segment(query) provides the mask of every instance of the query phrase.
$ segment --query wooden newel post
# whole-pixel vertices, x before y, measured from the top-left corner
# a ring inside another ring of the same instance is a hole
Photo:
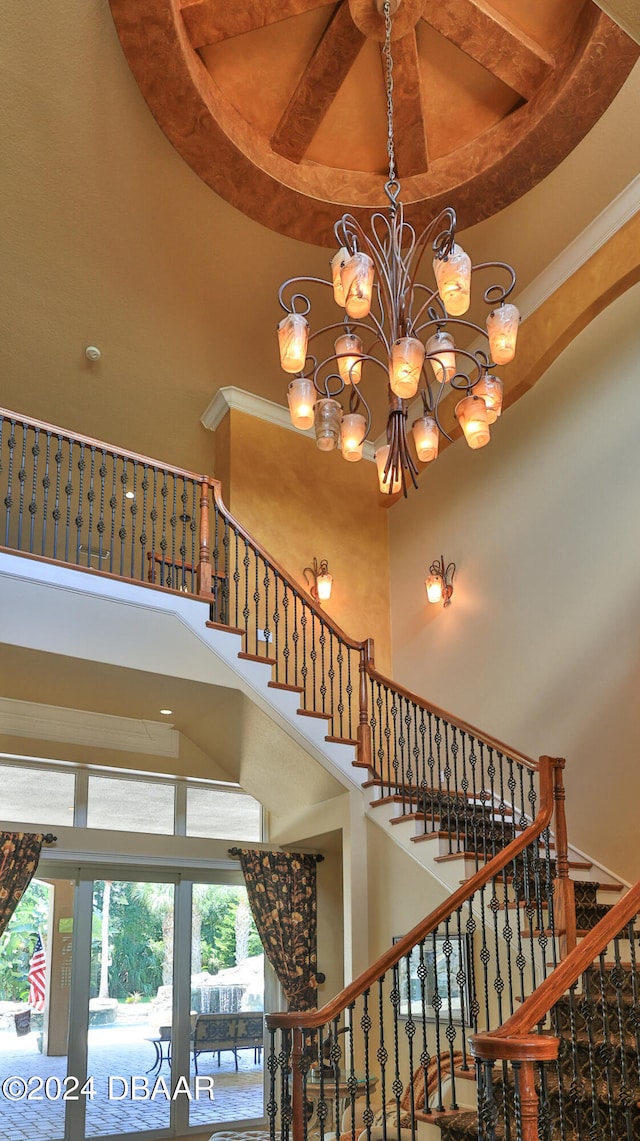
[[[530,1061],[522,1061],[519,1068],[519,1083],[522,1141],[538,1141],[539,1134],[538,1129],[539,1101],[535,1085],[534,1063]]]
[[[368,679],[367,666],[374,666],[374,644],[373,639],[367,639],[361,644],[359,670],[359,722],[357,732],[357,758],[358,764],[372,768],[372,754],[371,731],[368,707]]]
[[[197,589],[199,595],[211,596],[212,572],[209,550],[209,488],[208,481],[203,480],[201,484],[200,515],[200,525],[199,529],[200,537],[199,560],[197,567]]]
[[[568,841],[565,807],[566,793],[563,782],[563,773],[566,762],[564,758],[551,758],[553,769],[553,787],[555,822],[554,830],[556,849],[556,874],[554,882],[554,916],[556,929],[564,932],[560,937],[561,958],[564,958],[576,945],[575,885],[569,876]]]
[[[292,1033],[293,1038],[291,1059],[292,1065],[292,1131],[293,1141],[304,1141],[305,1127],[305,1115],[306,1111],[301,1063],[303,1054],[303,1039],[302,1030],[294,1027]]]

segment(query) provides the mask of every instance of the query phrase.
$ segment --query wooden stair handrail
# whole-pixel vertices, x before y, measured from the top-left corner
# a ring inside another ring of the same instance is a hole
[[[161,471],[189,479],[197,483],[210,482],[210,477],[203,474],[190,471],[174,465],[164,463],[152,458],[91,437],[82,435],[38,419],[21,415],[13,411],[0,407],[0,416],[23,426],[40,430],[62,438],[70,443],[79,444],[105,451],[128,461],[141,463]]]
[[[368,968],[331,1000],[318,1010],[298,1012],[280,1012],[266,1015],[267,1026],[271,1029],[279,1028],[310,1029],[324,1026],[337,1017],[391,968],[412,950],[414,946],[437,928],[441,922],[447,919],[538,837],[550,823],[554,806],[554,771],[557,759],[544,756],[539,759],[538,770],[540,777],[540,805],[538,813],[531,825],[467,880],[438,907],[422,920],[405,936],[385,952]]]
[[[223,501],[220,481],[210,477],[208,481],[213,491],[215,502],[222,517],[226,519],[251,546],[278,574],[287,584],[299,594],[322,622],[334,632],[346,645],[355,650],[362,651],[369,645],[373,644],[371,639],[356,641],[346,634],[322,609],[306,589],[291,581],[289,573],[249,533],[233,515],[225,505]]]
[[[539,766],[539,762],[528,756],[512,749],[504,743],[480,730],[461,719],[433,704],[392,680],[379,673],[373,666],[367,665],[367,673],[372,679],[384,685],[410,702],[439,717],[444,721],[462,730],[480,742],[490,747],[530,769],[537,771]]]
[[[291,589],[295,590],[322,623],[334,633],[346,646],[359,652],[361,673],[359,751],[365,763],[371,764],[370,736],[364,713],[363,701],[366,696],[363,687],[366,675],[387,686],[394,692],[469,734],[479,742],[493,748],[530,769],[537,769],[537,762],[434,705],[374,671],[374,642],[369,638],[359,642],[347,635],[318,605],[305,588],[292,581],[288,573],[248,532],[223,504],[221,482],[213,477],[181,468],[91,437],[82,435],[41,420],[0,407],[0,416],[21,426],[44,431],[72,443],[100,450],[134,463],[142,464],[162,472],[190,480],[200,485],[202,493],[201,506],[201,525],[208,513],[204,504],[208,497],[207,487],[212,489],[214,500],[219,512],[273,569]],[[201,595],[210,594],[210,551],[207,546],[209,537],[207,527],[203,546],[201,537],[200,560],[198,567],[198,585]]]
[[[576,984],[580,977],[606,947],[640,911],[640,880],[610,910],[524,1002],[521,1007],[496,1030],[490,1033],[474,1035],[470,1039],[473,1055],[479,1058],[517,1058],[527,1056],[518,1054],[515,1048],[517,1040],[524,1040],[545,1017],[570,986]]]

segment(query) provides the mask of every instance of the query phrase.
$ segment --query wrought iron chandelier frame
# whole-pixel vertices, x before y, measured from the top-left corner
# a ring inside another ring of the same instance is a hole
[[[357,362],[349,366],[349,413],[364,412],[365,425],[362,442],[370,437],[372,422],[371,408],[362,391],[362,365],[368,362],[379,365],[387,376],[389,405],[386,436],[389,449],[384,468],[384,483],[390,494],[400,486],[406,496],[409,476],[415,488],[419,469],[408,443],[407,420],[410,401],[394,393],[388,379],[393,344],[401,338],[415,338],[425,342],[433,334],[462,328],[473,345],[479,337],[484,347],[464,348],[455,345],[456,372],[439,382],[428,374],[426,365],[440,357],[442,350],[425,351],[418,390],[423,402],[424,414],[433,418],[441,434],[451,441],[439,415],[440,402],[448,385],[463,396],[473,395],[478,382],[494,368],[487,330],[469,319],[449,314],[437,289],[417,279],[426,250],[431,248],[435,263],[447,261],[456,247],[456,215],[453,207],[445,207],[419,235],[405,217],[395,170],[390,0],[382,0],[386,31],[385,44],[389,174],[384,188],[390,204],[386,210],[372,213],[369,234],[351,213],[345,213],[333,226],[338,249],[352,257],[363,252],[373,261],[374,277],[371,306],[365,318],[345,317],[308,334],[307,348],[333,331],[367,337],[367,346],[357,353]],[[322,356],[307,351],[303,367],[297,370],[297,378],[311,380],[318,399],[337,399],[348,386],[339,370],[340,361],[355,354],[335,352]],[[335,289],[335,281],[309,276],[299,276],[286,280],[279,289],[279,301],[284,313],[306,318],[312,307],[309,295],[298,288],[318,285]],[[497,270],[506,276],[505,284],[493,283],[484,290],[483,301],[492,309],[503,306],[515,287],[516,273],[506,262],[490,261],[470,266],[470,277],[480,271]],[[460,357],[466,368],[459,368]]]

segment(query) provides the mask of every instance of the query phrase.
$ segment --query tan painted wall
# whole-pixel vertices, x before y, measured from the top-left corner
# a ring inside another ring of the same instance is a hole
[[[640,602],[640,479],[638,359],[640,348],[637,326],[640,286],[636,286],[601,314],[563,353],[532,392],[510,409],[495,427],[491,445],[477,454],[460,445],[449,449],[422,479],[419,491],[391,512],[390,529],[394,678],[532,756],[547,753],[566,756],[567,809],[570,840],[628,879],[640,877],[640,856],[634,840],[639,791],[640,706],[638,702]],[[458,565],[451,608],[427,608],[422,580],[430,561],[441,553]]]
[[[367,820],[367,854],[369,878],[369,890],[368,895],[371,962],[380,955],[391,945],[393,938],[407,934],[413,927],[443,901],[447,894],[446,889],[438,884],[425,869],[421,866],[372,821]]]
[[[379,507],[375,466],[367,461],[347,465],[339,453],[321,454],[309,439],[232,409],[216,432],[216,437],[222,429],[226,456],[228,431],[229,508],[238,520],[291,575],[304,587],[303,568],[311,564],[314,556],[327,559],[334,578],[333,591],[326,611],[350,637],[360,640],[373,635],[376,646],[376,665],[385,672],[390,665],[389,592],[387,511]],[[221,467],[219,478],[226,480],[226,463]]]

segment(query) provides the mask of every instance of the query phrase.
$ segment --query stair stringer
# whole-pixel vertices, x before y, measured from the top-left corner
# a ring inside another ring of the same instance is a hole
[[[242,636],[234,631],[207,626],[208,602],[199,598],[29,556],[0,551],[0,594],[3,617],[3,639],[8,643],[196,680],[205,681],[240,690],[330,773],[347,790],[361,795],[364,814],[386,833],[447,892],[454,890],[465,877],[463,858],[438,865],[434,859],[439,853],[438,838],[415,844],[415,821],[393,825],[386,809],[371,807],[375,789],[363,789],[371,774],[355,765],[355,746],[325,740],[327,724],[321,719],[299,715],[300,699],[296,692],[270,688],[271,664],[237,656],[242,649]],[[168,646],[159,661],[145,641],[155,614],[164,616],[163,636],[174,637],[174,622],[183,634],[175,639],[181,651],[177,660]],[[601,869],[609,880],[618,878],[606,869]],[[25,612],[33,619],[25,623]]]

